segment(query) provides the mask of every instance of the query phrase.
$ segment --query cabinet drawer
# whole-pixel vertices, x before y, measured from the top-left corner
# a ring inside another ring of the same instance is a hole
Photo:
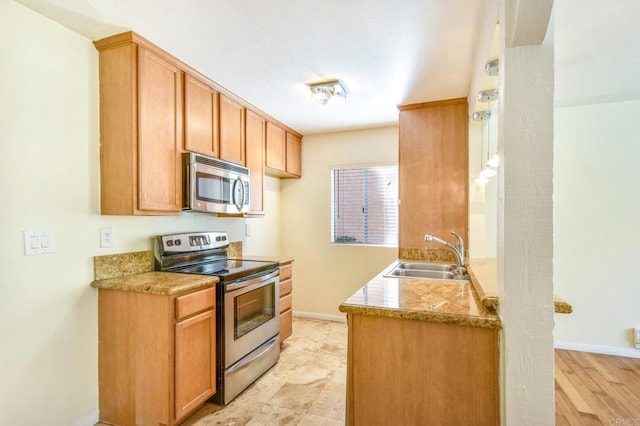
[[[288,279],[288,280],[280,282],[280,297],[282,297],[287,295],[291,293],[292,291],[293,280],[292,279]]]
[[[280,298],[280,313],[292,308],[292,295],[290,294],[288,295]]]
[[[215,287],[211,287],[203,290],[198,291],[182,296],[176,297],[175,314],[176,319],[180,319],[201,311],[211,308],[215,305]]]
[[[292,310],[288,310],[280,315],[280,341],[281,343],[287,338],[291,336],[292,332]]]
[[[283,281],[288,279],[292,277],[292,271],[293,265],[291,264],[287,264],[289,265],[281,266],[280,269],[280,281]]]

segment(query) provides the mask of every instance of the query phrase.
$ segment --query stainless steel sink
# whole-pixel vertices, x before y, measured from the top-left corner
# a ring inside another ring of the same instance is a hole
[[[431,271],[445,271],[450,272],[454,271],[455,267],[456,266],[448,264],[429,263],[405,262],[399,262],[396,268],[399,269],[422,270]]]
[[[419,278],[442,279],[455,279],[455,274],[452,272],[443,271],[421,270],[408,269],[400,268],[396,268],[390,272],[387,276],[389,277],[402,278]]]
[[[461,272],[457,266],[448,264],[412,262],[398,262],[390,268],[389,272],[383,275],[384,277],[397,278],[408,278],[452,280],[466,280],[470,279],[463,269]]]

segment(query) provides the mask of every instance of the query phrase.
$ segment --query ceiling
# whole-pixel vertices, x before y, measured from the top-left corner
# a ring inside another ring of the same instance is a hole
[[[397,124],[397,105],[464,97],[470,93],[474,74],[482,69],[495,24],[495,0],[268,0],[18,0],[23,4],[92,39],[97,39],[131,29],[151,41],[263,111],[303,134],[308,134]],[[322,106],[312,100],[307,84],[330,79],[342,79],[349,93],[346,102]]]

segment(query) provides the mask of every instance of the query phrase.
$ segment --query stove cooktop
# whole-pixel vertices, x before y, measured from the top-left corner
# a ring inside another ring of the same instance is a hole
[[[187,267],[174,272],[197,274],[218,276],[221,282],[225,283],[231,281],[265,271],[278,268],[278,263],[267,261],[259,261],[235,259],[230,259],[226,261],[207,263]]]

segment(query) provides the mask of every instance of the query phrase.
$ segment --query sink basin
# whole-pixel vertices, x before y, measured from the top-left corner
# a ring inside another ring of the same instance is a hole
[[[442,279],[455,279],[455,275],[453,272],[443,271],[423,270],[407,269],[398,267],[393,270],[387,275],[384,275],[388,277],[401,278],[419,278]]]
[[[460,273],[455,265],[434,263],[404,262],[397,262],[390,271],[382,276],[393,278],[416,278],[429,279],[452,280],[466,280],[470,278],[464,273]]]
[[[422,270],[431,271],[442,271],[453,272],[455,268],[454,265],[447,264],[431,263],[424,263],[404,262],[400,262],[396,268],[399,269]]]

